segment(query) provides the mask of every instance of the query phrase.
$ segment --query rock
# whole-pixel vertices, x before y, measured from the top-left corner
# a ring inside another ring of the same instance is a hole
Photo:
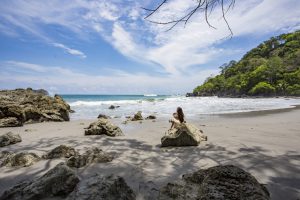
[[[143,120],[142,113],[141,111],[138,111],[131,120],[134,121]]]
[[[161,138],[161,147],[174,146],[198,146],[201,141],[205,141],[207,140],[207,136],[203,135],[199,129],[193,125],[186,123],[182,123],[184,124],[180,124],[178,128],[174,128],[168,131],[165,136]]]
[[[19,134],[15,134],[11,132],[9,132],[5,134],[0,136],[0,147],[1,147],[17,143],[22,141],[22,140]]]
[[[22,126],[22,121],[19,120],[15,117],[8,117],[0,119],[0,127],[13,127]]]
[[[93,148],[88,150],[82,155],[78,154],[78,155],[73,156],[68,159],[67,164],[69,167],[73,167],[78,168],[82,167],[91,163],[101,163],[110,162],[113,160],[113,156],[110,155],[106,153],[100,149],[96,148]]]
[[[116,107],[114,105],[110,105],[108,109],[115,109]]]
[[[117,136],[122,136],[123,134],[120,128],[117,126],[111,123],[106,119],[101,118],[97,121],[92,123],[87,127],[85,131],[85,135],[100,135],[105,134],[105,135],[114,137]]]
[[[269,200],[270,196],[268,190],[262,185],[249,173],[235,166],[231,165],[227,165],[225,166],[217,166],[206,169],[202,169],[196,172],[189,174],[183,175],[182,180],[178,181],[174,183],[169,183],[160,189],[159,199],[164,200],[172,199],[179,200],[218,199],[235,200],[239,199],[248,200]]]
[[[156,119],[156,116],[154,115],[149,115],[147,118],[146,116],[146,120],[151,120]]]
[[[87,179],[82,181],[72,193],[68,196],[67,200],[78,200],[76,199],[85,200],[135,200],[136,196],[133,191],[127,184],[123,178],[115,175],[104,176],[97,174]]]
[[[47,91],[43,90],[33,90],[30,88],[26,89],[6,90],[0,90],[0,127],[15,126],[21,126],[25,123],[33,123],[47,121],[69,121],[69,115],[70,107],[60,96],[56,95],[53,97],[47,96]]]
[[[75,174],[73,170],[68,167],[63,163],[60,163],[41,177],[37,178],[32,181],[28,181],[22,182],[12,188],[5,191],[0,198],[0,200],[33,200],[38,199],[51,198],[60,196],[61,197],[65,197],[73,191],[79,181],[79,179]]]
[[[6,159],[10,156],[14,154],[14,153],[7,151],[1,151],[0,154],[0,166],[4,166],[4,161],[6,161]]]
[[[4,159],[2,163],[1,164],[1,168],[2,166],[17,167],[27,167],[32,165],[40,160],[40,157],[34,153],[22,152],[20,153],[16,153],[18,154],[12,153],[6,153],[6,155],[4,155]]]
[[[49,152],[41,157],[45,159],[64,158],[68,158],[72,156],[75,156],[77,154],[74,148],[64,145],[60,145],[53,149]]]
[[[111,117],[103,114],[99,114],[97,118],[111,119]]]

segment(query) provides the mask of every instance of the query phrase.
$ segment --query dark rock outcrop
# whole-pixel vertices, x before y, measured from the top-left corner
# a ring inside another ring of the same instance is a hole
[[[69,167],[73,167],[78,168],[82,167],[91,163],[101,163],[110,162],[113,160],[113,156],[105,152],[100,149],[96,148],[93,148],[89,149],[83,154],[82,155],[78,154],[69,158],[67,162],[67,164]]]
[[[107,119],[99,118],[97,121],[90,124],[89,127],[87,127],[85,131],[85,135],[100,135],[105,134],[105,135],[114,137],[117,136],[122,136],[123,134],[120,128],[117,126],[108,121]]]
[[[59,196],[61,197],[65,197],[73,191],[79,181],[79,179],[75,174],[73,170],[68,167],[63,163],[60,163],[52,169],[42,176],[31,181],[22,182],[12,188],[5,191],[0,198],[0,200],[33,200],[47,198],[51,198]]]
[[[32,165],[40,160],[40,158],[37,154],[33,153],[24,152],[18,153],[17,154],[8,152],[4,152],[3,154],[2,152],[2,159],[1,168],[2,166],[17,167],[27,167]]]
[[[161,139],[161,145],[162,147],[173,146],[195,146],[199,145],[201,141],[205,141],[207,140],[207,136],[203,135],[202,130],[201,132],[198,128],[191,124],[186,123],[182,123],[184,124],[180,124],[177,128],[174,128],[166,132],[165,137],[164,135]]]
[[[110,105],[109,108],[110,109],[114,109],[117,108],[113,105]]]
[[[159,199],[164,200],[174,199],[177,200],[196,200],[200,199],[207,200],[205,199],[220,200],[218,199],[235,200],[239,199],[248,200],[269,200],[270,198],[268,190],[262,185],[249,173],[235,166],[231,165],[225,166],[217,166],[206,169],[202,169],[196,172],[189,174],[183,175],[182,180],[178,181],[174,183],[169,183],[165,186],[160,189],[160,194]]]
[[[72,156],[75,156],[77,153],[74,148],[64,145],[60,145],[53,149],[49,152],[41,157],[45,159],[64,158],[68,158]]]
[[[11,132],[9,132],[5,134],[0,136],[0,147],[2,147],[13,144],[17,143],[22,141],[22,140],[19,134],[15,134]]]
[[[33,90],[30,88],[27,89],[5,90],[0,91],[0,127],[19,126],[23,125],[25,123],[30,123],[48,121],[69,121],[69,116],[70,106],[58,95],[51,97],[46,95],[47,92],[43,90]]]
[[[99,114],[97,118],[111,119],[111,117],[104,114]]]
[[[151,120],[156,119],[156,116],[154,115],[150,115],[146,117],[146,120]]]
[[[101,200],[135,200],[136,196],[133,191],[127,184],[123,178],[118,176],[113,175],[107,176],[102,176],[98,174],[95,175],[79,183],[76,189],[68,196],[67,200],[78,200],[76,199],[85,200],[90,200],[94,199]]]

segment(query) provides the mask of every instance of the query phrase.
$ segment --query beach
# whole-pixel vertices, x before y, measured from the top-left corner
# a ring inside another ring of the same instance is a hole
[[[84,128],[97,119],[79,120],[72,120],[68,122],[50,122],[31,124],[27,124],[22,127],[6,128],[0,128],[0,135],[10,131],[20,134],[22,142],[1,148],[1,151],[26,152],[34,152],[41,155],[61,144],[68,145],[83,152],[86,147],[95,146],[115,156],[113,161],[106,163],[94,163],[79,169],[74,169],[82,180],[96,173],[107,175],[112,173],[123,177],[137,195],[137,199],[155,199],[159,188],[169,182],[178,179],[184,174],[218,165],[226,165],[230,164],[238,166],[250,173],[261,183],[266,185],[271,195],[271,199],[300,199],[300,119],[299,121],[300,111],[299,107],[294,108],[234,114],[210,115],[206,117],[186,117],[187,122],[195,125],[208,136],[208,141],[201,142],[199,146],[191,147],[160,147],[160,139],[171,125],[166,118],[158,117],[155,121],[147,120],[141,122],[130,122],[126,124],[122,124],[123,119],[117,118],[110,120],[122,129],[124,136],[116,137],[109,137],[104,135],[94,136],[84,136]],[[0,173],[0,193],[21,181],[28,180],[41,176],[60,162],[65,162],[65,159],[53,159],[49,160],[42,160],[29,167],[16,168],[8,167],[2,167]]]

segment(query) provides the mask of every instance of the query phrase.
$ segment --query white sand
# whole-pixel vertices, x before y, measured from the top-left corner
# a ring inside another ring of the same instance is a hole
[[[91,121],[86,120],[66,122],[32,124],[17,128],[0,128],[0,134],[12,131],[21,135],[23,142],[1,148],[0,150],[5,150],[17,152],[25,151],[36,152],[41,155],[48,150],[62,144],[69,145],[82,150],[86,147],[95,146],[115,155],[115,159],[111,163],[93,164],[77,170],[79,175],[82,179],[96,172],[103,174],[114,173],[124,177],[128,183],[138,195],[139,199],[146,199],[157,192],[150,188],[158,188],[169,181],[180,178],[182,174],[221,164],[234,164],[251,173],[262,183],[266,185],[270,192],[272,199],[300,199],[300,109],[294,109],[281,112],[264,112],[245,114],[221,116],[214,116],[204,119],[186,119],[193,123],[203,130],[208,137],[208,142],[204,142],[196,147],[160,148],[160,139],[170,125],[166,120],[148,121],[130,123],[122,126],[120,119],[114,119],[115,124],[119,125],[125,134],[125,136],[114,138],[103,136],[84,136],[84,129]],[[14,185],[21,180],[29,180],[43,174],[64,159],[44,160],[26,168],[16,168],[4,167],[0,168],[0,194],[6,189]]]

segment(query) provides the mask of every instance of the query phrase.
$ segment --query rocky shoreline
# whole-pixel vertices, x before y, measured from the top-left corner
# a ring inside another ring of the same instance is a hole
[[[31,87],[26,89],[4,90],[0,90],[0,127],[12,127],[21,126],[27,123],[34,123],[48,121],[70,121],[69,112],[71,112],[70,106],[58,95],[56,95],[53,97],[48,96],[48,92],[42,89],[38,90],[33,90]]]

